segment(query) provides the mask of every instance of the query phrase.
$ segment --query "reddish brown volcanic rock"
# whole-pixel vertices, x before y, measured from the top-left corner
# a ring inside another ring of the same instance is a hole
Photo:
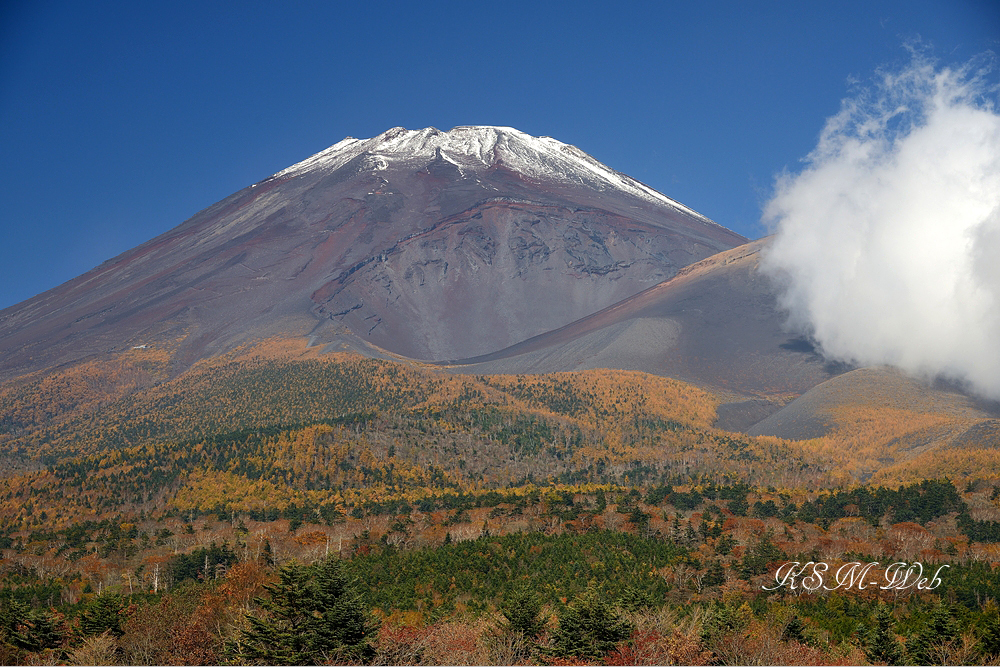
[[[0,378],[102,355],[130,345],[177,343],[179,368],[247,341],[277,334],[311,336],[314,343],[345,341],[372,354],[382,350],[421,359],[460,358],[486,354],[579,319],[671,277],[681,268],[746,240],[565,144],[503,128],[471,127],[444,131],[395,129],[369,140],[347,139],[301,163],[225,199],[167,233],[117,257],[65,284],[0,312]]]

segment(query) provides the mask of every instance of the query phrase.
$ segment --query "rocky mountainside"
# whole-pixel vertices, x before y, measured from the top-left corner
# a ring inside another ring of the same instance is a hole
[[[684,268],[678,275],[614,305],[565,326],[486,355],[448,362],[454,369],[477,373],[520,373],[605,368],[641,370],[747,396],[784,396],[800,394],[846,369],[822,359],[807,340],[783,328],[784,320],[771,282],[759,270],[761,255],[766,249],[766,238],[723,252]]]
[[[491,353],[605,308],[675,275],[682,267],[743,243],[745,239],[566,144],[499,127],[459,127],[447,132],[396,128],[369,140],[347,139],[204,210],[176,228],[59,287],[0,312],[0,378],[108,354],[132,346],[170,344],[177,369],[245,342],[273,335],[309,336],[314,345],[338,340],[372,355],[383,351],[418,359],[456,359]]]
[[[575,322],[488,354],[440,363],[454,372],[475,374],[540,373],[605,368],[635,370],[678,379],[713,391],[721,399],[716,426],[729,430],[794,439],[808,439],[853,429],[861,440],[878,438],[862,432],[866,423],[897,421],[892,442],[932,442],[942,445],[998,441],[982,421],[1000,418],[1000,405],[963,393],[961,388],[908,377],[892,369],[858,368],[824,359],[807,337],[788,329],[773,283],[759,268],[769,243],[766,237],[720,253],[682,269],[676,276]],[[933,428],[918,421],[935,418]]]

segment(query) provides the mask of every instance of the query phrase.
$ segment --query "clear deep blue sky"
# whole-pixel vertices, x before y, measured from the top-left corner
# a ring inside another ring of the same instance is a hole
[[[368,138],[397,125],[411,129],[476,124],[504,125],[569,143],[748,237],[761,237],[760,211],[778,171],[795,168],[814,145],[823,123],[850,92],[850,80],[869,80],[877,67],[909,61],[904,42],[920,38],[942,62],[961,62],[988,49],[1000,55],[1000,4],[993,0],[850,0],[834,2],[705,0],[698,2],[343,2],[131,2],[8,0],[0,6],[0,309],[49,289],[178,224],[205,207],[348,136]]]

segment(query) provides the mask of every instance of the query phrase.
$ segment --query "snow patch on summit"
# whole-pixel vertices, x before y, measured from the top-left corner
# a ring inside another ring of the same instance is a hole
[[[549,137],[534,137],[511,127],[489,126],[458,126],[445,133],[432,127],[419,130],[408,130],[398,126],[370,139],[347,138],[320,152],[278,173],[274,177],[296,176],[317,170],[325,172],[334,171],[363,153],[377,160],[383,170],[388,162],[407,163],[433,160],[438,153],[461,168],[474,170],[501,164],[530,178],[583,185],[599,192],[614,190],[621,191],[648,202],[669,206],[706,224],[719,225],[691,209],[624,174],[608,167],[578,148]]]

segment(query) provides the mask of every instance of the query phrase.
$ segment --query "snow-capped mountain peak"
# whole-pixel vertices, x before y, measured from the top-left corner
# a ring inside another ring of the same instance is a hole
[[[569,145],[547,137],[535,137],[511,128],[464,126],[449,131],[392,129],[369,139],[348,138],[273,177],[236,192],[174,228],[62,286],[6,311],[0,321],[0,372],[20,374],[122,349],[175,339],[177,331],[186,331],[178,363],[191,363],[244,342],[281,334],[362,350],[381,350],[416,359],[464,359],[500,350],[599,311],[671,277],[682,267],[743,243],[744,238],[713,223]]]
[[[278,173],[276,177],[296,176],[315,171],[334,171],[363,154],[372,158],[374,163],[410,163],[420,161],[428,162],[440,156],[464,169],[475,171],[500,165],[539,182],[553,181],[585,186],[600,192],[617,190],[656,204],[667,205],[704,222],[715,223],[687,207],[626,175],[611,169],[578,148],[549,137],[535,137],[510,127],[490,126],[459,126],[445,132],[432,127],[419,130],[408,130],[398,126],[370,139],[346,138],[330,147]]]

